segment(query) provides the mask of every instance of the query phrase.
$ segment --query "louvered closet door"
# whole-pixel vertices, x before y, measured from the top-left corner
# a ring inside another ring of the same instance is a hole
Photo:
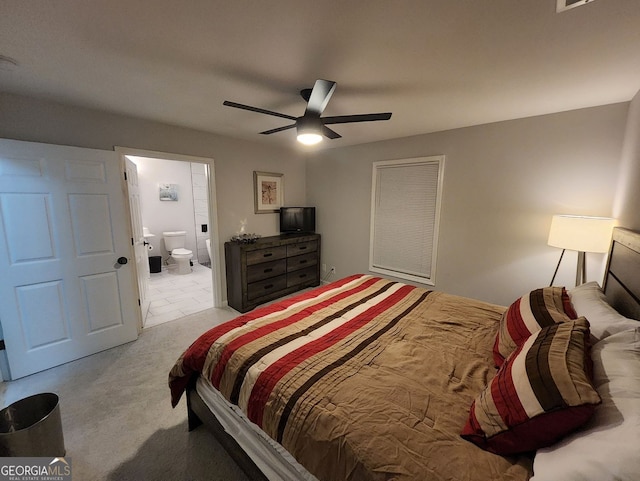
[[[12,380],[137,339],[138,309],[130,263],[131,243],[118,158],[114,152],[5,140],[0,140],[0,286],[0,316]]]

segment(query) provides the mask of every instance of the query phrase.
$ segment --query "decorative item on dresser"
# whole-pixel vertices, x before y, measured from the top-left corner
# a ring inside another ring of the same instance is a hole
[[[246,312],[261,304],[305,288],[320,285],[320,234],[287,234],[260,238],[251,243],[225,242],[226,277],[228,305],[240,312]]]

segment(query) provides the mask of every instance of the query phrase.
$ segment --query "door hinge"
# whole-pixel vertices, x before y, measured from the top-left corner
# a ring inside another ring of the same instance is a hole
[[[138,301],[138,305],[141,306],[141,302],[139,298]]]
[[[5,350],[6,350],[5,342],[4,340],[0,340],[0,351]]]
[[[127,172],[125,172],[127,171],[123,172],[124,176],[124,180],[126,181],[128,180],[127,176]]]
[[[131,242],[132,246],[135,245],[134,238],[131,238]]]

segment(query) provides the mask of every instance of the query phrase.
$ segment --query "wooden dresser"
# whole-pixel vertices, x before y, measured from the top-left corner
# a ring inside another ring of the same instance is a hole
[[[228,305],[240,312],[246,312],[261,304],[305,288],[320,285],[320,234],[284,234],[282,235],[260,238],[254,243],[247,244],[232,242],[225,242],[226,277]]]

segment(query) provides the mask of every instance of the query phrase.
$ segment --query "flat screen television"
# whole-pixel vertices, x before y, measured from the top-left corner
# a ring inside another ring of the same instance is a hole
[[[280,210],[280,233],[311,233],[315,232],[315,207],[282,207]]]

